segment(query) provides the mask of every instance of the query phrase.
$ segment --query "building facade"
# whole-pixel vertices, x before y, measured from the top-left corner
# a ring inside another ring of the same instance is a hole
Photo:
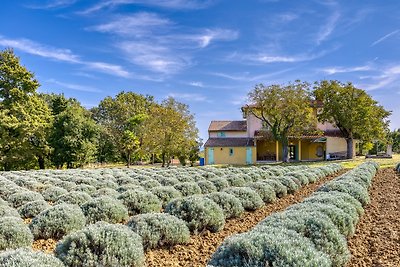
[[[234,121],[211,121],[208,131],[209,137],[205,145],[205,164],[223,164],[246,165],[267,162],[282,161],[283,157],[283,148],[280,142],[273,140],[271,134],[263,125],[262,121],[254,116],[253,114],[244,112],[245,116],[244,120]],[[342,158],[346,155],[347,149],[347,144],[340,131],[330,123],[318,123],[317,127],[322,134],[318,135],[305,135],[298,137],[293,137],[289,138],[289,157],[291,161],[312,161],[338,158]],[[354,142],[354,146],[353,151],[356,151],[357,142]]]

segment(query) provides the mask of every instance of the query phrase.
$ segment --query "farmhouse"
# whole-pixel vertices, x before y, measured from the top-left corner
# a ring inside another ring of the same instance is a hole
[[[281,161],[283,157],[283,149],[281,143],[273,139],[272,135],[262,121],[249,112],[246,112],[246,107],[242,107],[242,111],[244,120],[232,121],[211,121],[208,130],[209,137],[205,145],[205,164],[251,164],[275,161]],[[289,159],[295,161],[306,161],[323,160],[343,157],[347,152],[346,140],[342,135],[339,129],[329,123],[318,123],[317,128],[321,134],[294,136],[289,138]],[[357,142],[354,142],[354,146],[353,151],[356,151]],[[314,108],[315,116],[318,108]]]

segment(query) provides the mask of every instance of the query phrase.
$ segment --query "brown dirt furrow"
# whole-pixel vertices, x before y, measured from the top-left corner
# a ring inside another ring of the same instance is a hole
[[[289,195],[283,198],[279,199],[274,203],[266,205],[260,209],[253,212],[246,212],[237,218],[227,220],[224,229],[217,233],[212,233],[205,231],[197,235],[192,235],[188,244],[184,245],[178,245],[168,248],[161,248],[150,250],[146,252],[147,267],[158,266],[185,266],[190,267],[205,266],[207,262],[220,244],[228,237],[234,234],[242,233],[249,230],[271,213],[281,211],[292,205],[301,201],[315,191],[316,188],[346,171],[341,171],[340,173],[322,179],[316,183],[305,186],[293,195]]]
[[[400,176],[391,169],[386,168],[379,170],[369,191],[370,192],[371,202],[365,209],[365,213],[357,226],[356,234],[349,240],[349,249],[353,255],[347,267],[374,266],[379,267],[400,266]]]

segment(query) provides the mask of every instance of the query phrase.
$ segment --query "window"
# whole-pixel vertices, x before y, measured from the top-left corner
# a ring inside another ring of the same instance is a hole
[[[234,152],[234,149],[233,148],[229,148],[229,156],[233,156]]]
[[[219,137],[225,137],[225,135],[226,137],[225,132],[218,132],[217,135]]]

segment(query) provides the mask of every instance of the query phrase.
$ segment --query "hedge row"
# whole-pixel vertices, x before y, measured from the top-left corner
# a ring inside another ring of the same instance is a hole
[[[212,256],[207,266],[345,266],[350,257],[346,238],[354,234],[355,226],[363,212],[362,206],[368,204],[368,189],[379,166],[372,162],[367,162],[323,185],[317,191],[300,203],[292,206],[283,212],[271,214],[250,231],[242,234],[235,235],[227,239],[223,243]]]

